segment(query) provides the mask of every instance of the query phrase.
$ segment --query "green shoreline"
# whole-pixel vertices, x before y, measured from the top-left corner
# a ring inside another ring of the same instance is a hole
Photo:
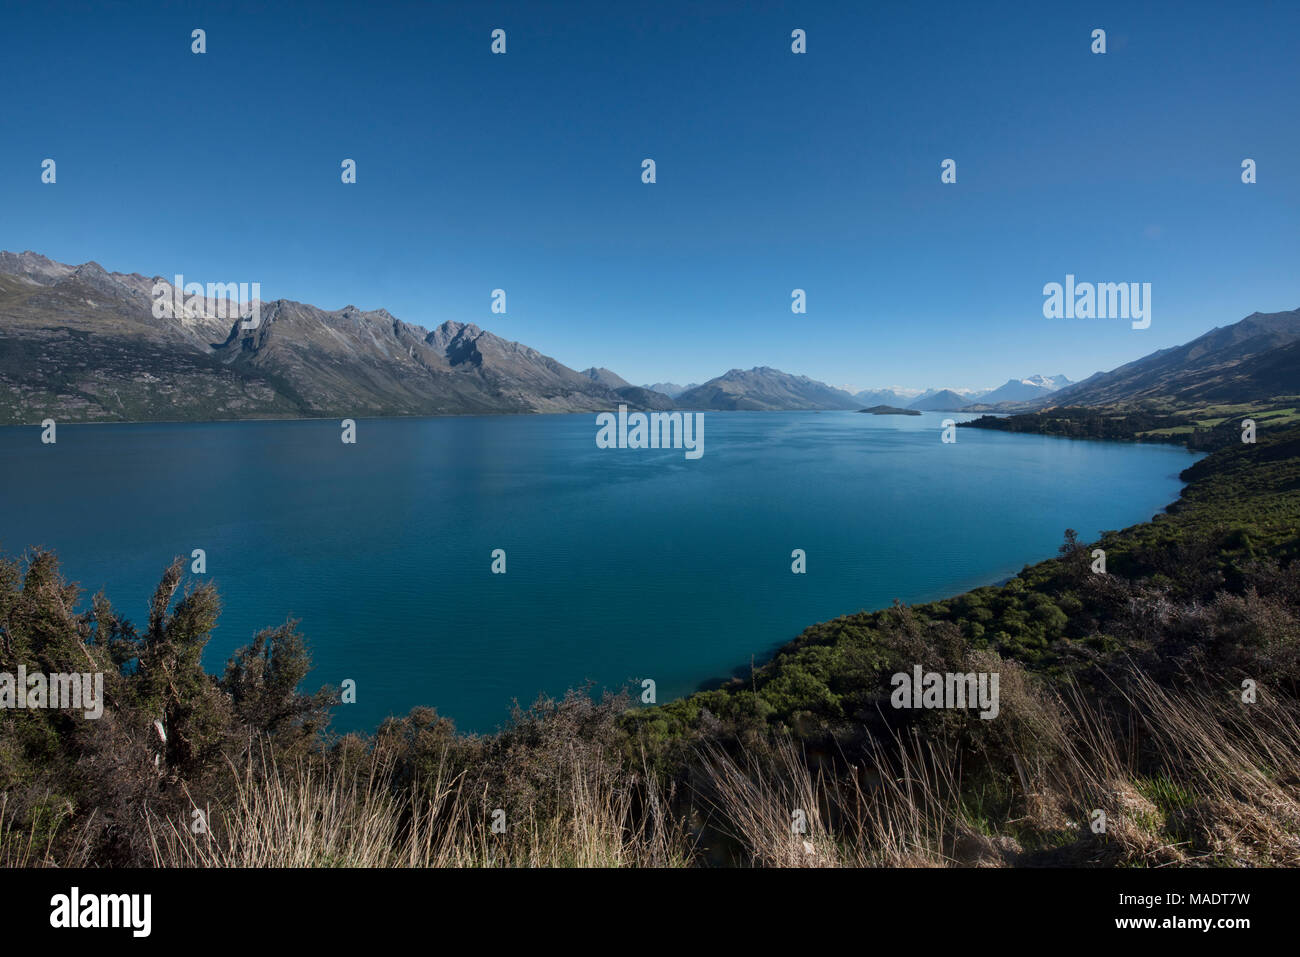
[[[1133,580],[1155,573],[1169,580],[1169,569],[1155,569],[1151,552],[1178,547],[1183,536],[1212,537],[1225,582],[1240,582],[1240,563],[1265,558],[1288,563],[1297,557],[1296,529],[1300,527],[1300,491],[1285,484],[1300,475],[1300,429],[1261,431],[1256,445],[1229,444],[1239,434],[1234,428],[1217,434],[1219,448],[1179,473],[1185,484],[1178,498],[1149,521],[1106,533],[1093,545],[1107,551],[1107,572]],[[837,690],[847,684],[834,665],[845,648],[870,645],[872,633],[884,627],[900,606],[846,615],[811,625],[772,654],[747,677],[732,677],[673,702],[634,713],[633,722],[653,735],[670,737],[689,732],[703,712],[793,728],[829,730],[836,721],[852,721],[860,697]],[[1003,584],[982,586],[939,600],[910,606],[910,612],[926,621],[955,624],[974,648],[990,650],[1051,674],[1073,669],[1068,648],[1053,648],[1055,642],[1088,641],[1070,620],[1084,609],[1062,577],[1066,561],[1078,562],[1081,543],[1069,555],[1033,563]],[[978,428],[1001,428],[977,420],[961,425]],[[1258,481],[1240,485],[1243,473],[1253,475]],[[1053,413],[1043,413],[1039,421],[1049,426]],[[1118,651],[1094,641],[1093,650]],[[1059,435],[1047,427],[1033,434]],[[1015,431],[1028,432],[1023,420]],[[855,669],[856,679],[868,677]],[[1262,524],[1255,515],[1269,516]]]

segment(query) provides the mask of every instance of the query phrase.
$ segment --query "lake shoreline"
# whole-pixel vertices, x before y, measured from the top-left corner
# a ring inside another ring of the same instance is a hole
[[[130,428],[72,430],[47,447],[25,431],[0,430],[12,467],[31,488],[16,495],[42,503],[39,512],[4,519],[3,545],[49,544],[90,592],[102,589],[137,621],[166,561],[203,548],[206,562],[196,581],[215,581],[228,604],[204,662],[214,672],[248,635],[288,617],[299,618],[315,652],[312,681],[360,680],[369,693],[337,716],[344,730],[374,729],[385,718],[431,702],[470,731],[487,731],[503,720],[510,701],[585,683],[619,689],[631,675],[657,676],[660,701],[685,696],[769,658],[809,625],[852,610],[887,607],[897,595],[933,600],[1002,579],[1057,542],[1066,524],[1097,531],[1143,519],[1152,482],[1178,490],[1170,449],[1124,443],[1041,443],[989,432],[944,446],[936,424],[950,413],[884,419],[844,410],[839,414],[757,412],[716,417],[710,451],[696,462],[673,451],[599,448],[590,414],[382,417],[358,424],[358,445],[339,443],[332,420],[296,429],[298,419],[205,423],[112,423]],[[430,618],[425,592],[457,585]],[[673,598],[648,618],[638,612],[649,593]],[[809,554],[809,574],[791,574],[795,547]],[[504,575],[490,574],[489,552],[507,552]],[[1095,485],[1098,472],[1116,475],[1113,489]],[[405,637],[413,621],[422,623],[414,647]],[[568,651],[555,656],[544,649],[557,641]],[[583,609],[599,593],[601,613]]]

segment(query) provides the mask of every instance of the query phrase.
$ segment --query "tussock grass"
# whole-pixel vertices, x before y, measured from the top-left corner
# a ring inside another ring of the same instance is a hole
[[[973,713],[926,732],[916,723],[830,755],[783,731],[759,740],[701,736],[670,775],[630,752],[592,746],[580,715],[604,715],[592,705],[557,706],[522,724],[525,740],[486,763],[467,759],[456,739],[433,739],[415,776],[392,750],[373,746],[349,761],[327,751],[289,757],[269,746],[254,747],[240,764],[230,761],[200,795],[158,793],[112,821],[115,828],[141,828],[150,864],[159,867],[671,867],[717,865],[774,867],[1129,866],[1300,866],[1300,713],[1294,700],[1261,691],[1255,703],[1242,703],[1239,689],[1187,682],[1161,684],[1131,663],[1104,699],[1066,683],[1060,691],[1026,686],[1001,701],[1007,730],[981,739],[989,724]],[[83,866],[94,862],[90,834],[103,825],[92,808],[79,817],[70,800],[46,794],[23,801],[40,812],[20,818],[9,793],[0,793],[0,867]],[[491,741],[475,743],[473,755],[489,754]],[[1104,832],[1092,828],[1098,810],[1106,815]],[[206,827],[194,829],[194,810],[202,810]]]
[[[463,774],[451,775],[444,760],[431,780],[403,789],[394,789],[391,770],[375,760],[363,772],[314,767],[304,761],[286,769],[269,759],[250,763],[237,774],[236,798],[228,807],[206,808],[207,832],[196,834],[189,823],[145,811],[155,867],[571,867],[682,866],[690,861],[690,843],[682,826],[667,815],[668,801],[651,775],[628,775],[612,787],[606,770],[575,760],[566,767],[556,787],[560,816],[542,816],[530,808],[517,820],[497,818],[485,793],[475,793]],[[493,830],[498,819],[505,828]]]
[[[93,820],[89,820],[73,834],[64,847],[56,849],[56,842],[73,818],[73,806],[65,800],[56,800],[47,794],[42,804],[42,814],[32,816],[27,828],[20,825],[17,812],[12,808],[9,795],[0,793],[0,868],[17,868],[47,866],[88,866],[90,855],[87,833]]]
[[[1300,866],[1300,726],[1293,706],[1267,695],[1248,705],[1231,692],[1169,691],[1134,668],[1121,696],[1130,709],[1121,716],[1103,709],[1072,688],[1056,697],[1056,722],[1035,724],[1037,753],[1055,756],[1034,762],[1012,754],[1011,793],[985,807],[976,788],[961,781],[962,749],[952,740],[926,740],[913,733],[871,744],[864,760],[835,775],[811,769],[793,739],[779,740],[768,755],[732,755],[714,746],[702,756],[707,806],[718,827],[741,846],[743,857],[756,866],[870,867],[1063,865],[1072,866]],[[805,830],[800,834],[791,818],[796,809],[804,811]],[[1105,831],[1092,829],[1097,810],[1105,813]]]

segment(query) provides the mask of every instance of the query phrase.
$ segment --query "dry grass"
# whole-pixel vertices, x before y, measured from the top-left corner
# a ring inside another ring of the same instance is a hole
[[[51,866],[89,867],[91,853],[88,838],[93,823],[93,814],[77,828],[66,848],[56,851],[55,843],[64,826],[72,820],[74,808],[67,801],[51,801],[48,794],[43,806],[48,810],[24,829],[16,824],[16,814],[12,811],[8,794],[0,794],[0,869]]]
[[[1263,695],[1252,705],[1229,693],[1171,692],[1134,672],[1123,695],[1130,717],[1119,719],[1072,690],[1056,699],[1056,723],[1036,723],[1036,753],[1056,756],[1033,763],[1012,752],[1014,790],[993,820],[973,810],[971,789],[962,790],[959,750],[949,741],[898,735],[887,748],[877,741],[861,763],[834,777],[812,770],[793,740],[779,741],[765,758],[735,757],[715,747],[703,754],[706,802],[717,825],[742,847],[742,859],[759,866],[869,867],[1062,865],[1085,866],[1300,866],[1300,728],[1294,707]],[[1105,813],[1105,832],[1091,829],[1097,809]],[[795,827],[794,812],[802,811],[802,832]]]
[[[190,818],[146,807],[142,815],[155,867],[671,867],[718,863],[768,867],[1099,866],[1300,866],[1300,727],[1295,703],[1260,694],[1258,702],[1244,705],[1235,691],[1171,690],[1136,672],[1125,675],[1109,709],[1073,689],[1026,704],[1035,720],[1007,725],[1026,740],[1003,734],[999,750],[974,758],[948,738],[924,737],[914,730],[873,744],[851,761],[811,761],[797,740],[779,737],[762,750],[729,750],[715,742],[702,746],[691,767],[692,792],[678,795],[646,769],[621,766],[613,754],[559,744],[546,752],[545,774],[505,798],[512,762],[471,780],[444,754],[422,781],[399,787],[378,750],[359,767],[339,760],[278,764],[265,753],[229,772],[231,800],[206,808],[207,832],[193,834]],[[90,821],[75,824],[72,809],[51,798],[38,827],[17,827],[6,795],[0,795],[0,867],[86,864]],[[493,828],[497,800],[508,805],[504,831]],[[1089,827],[1096,809],[1106,813],[1104,834]]]
[[[603,769],[573,761],[557,783],[563,816],[542,818],[531,808],[518,813],[517,820],[497,819],[487,793],[472,793],[463,776],[446,774],[445,761],[428,785],[395,792],[387,769],[373,762],[364,774],[297,766],[287,770],[267,761],[260,772],[251,764],[240,774],[236,799],[229,808],[207,809],[208,832],[194,835],[189,821],[174,821],[150,812],[146,815],[155,866],[210,867],[574,867],[685,866],[691,850],[684,828],[666,815],[668,802],[651,775],[625,775],[619,787]]]
[[[714,747],[702,759],[709,781],[706,801],[723,830],[741,845],[743,857],[756,866],[801,867],[931,867],[958,864],[976,830],[962,801],[956,751],[950,742],[926,741],[915,735],[898,736],[887,747],[876,741],[865,759],[838,776],[812,771],[793,739],[781,739],[762,762],[749,755],[737,759]]]

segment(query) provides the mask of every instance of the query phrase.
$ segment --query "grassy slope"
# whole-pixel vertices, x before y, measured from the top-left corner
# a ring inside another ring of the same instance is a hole
[[[1196,450],[1214,450],[1240,441],[1243,419],[1255,420],[1258,434],[1278,431],[1300,423],[1300,396],[1282,394],[1248,402],[1182,405],[1169,400],[1148,400],[1140,403],[1083,407],[1068,406],[1006,416],[987,416],[963,426],[1077,438],[1150,441],[1181,444]]]

